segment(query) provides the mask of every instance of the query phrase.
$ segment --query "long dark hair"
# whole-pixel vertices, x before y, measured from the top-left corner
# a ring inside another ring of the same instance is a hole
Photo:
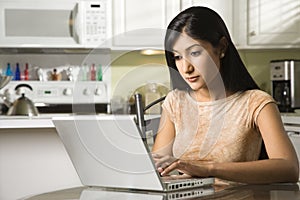
[[[232,41],[226,25],[220,16],[214,10],[204,7],[190,7],[180,13],[172,20],[167,28],[165,39],[165,54],[170,73],[172,85],[173,89],[178,88],[176,89],[187,90],[189,87],[180,75],[176,66],[172,51],[174,43],[181,33],[185,32],[187,35],[196,40],[203,40],[211,43],[213,47],[218,47],[221,37],[225,37],[228,43],[224,58],[221,61],[220,74],[223,80],[225,89],[232,92],[243,91],[251,89],[260,89],[247,70],[240,57]]]

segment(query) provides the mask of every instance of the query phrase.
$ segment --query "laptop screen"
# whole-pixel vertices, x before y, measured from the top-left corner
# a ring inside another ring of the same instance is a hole
[[[149,152],[142,139],[132,116],[128,115],[101,115],[93,116],[89,115],[87,116],[55,117],[52,119],[58,133],[64,144],[66,149],[81,180],[84,185],[109,187],[118,188],[128,188],[148,190],[163,190],[163,186],[154,166]]]

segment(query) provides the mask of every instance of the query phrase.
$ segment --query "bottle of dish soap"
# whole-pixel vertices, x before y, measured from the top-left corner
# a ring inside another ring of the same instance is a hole
[[[153,82],[148,82],[146,86],[145,103],[145,108],[148,105],[161,97],[160,92],[159,94],[157,83]],[[161,106],[159,103],[154,105],[144,112],[147,114],[160,114],[161,112]]]

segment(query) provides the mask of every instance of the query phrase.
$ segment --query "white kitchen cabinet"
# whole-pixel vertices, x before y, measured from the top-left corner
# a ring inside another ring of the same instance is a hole
[[[248,30],[247,34],[248,36],[248,45],[253,46],[261,46],[266,47],[270,46],[285,47],[300,47],[300,0],[277,0],[273,1],[265,0],[248,0]]]
[[[246,9],[242,7],[240,1],[236,0],[225,0],[227,1],[219,0],[155,0],[151,1],[129,0],[113,0],[113,26],[112,30],[113,34],[111,41],[112,41],[112,49],[125,49],[154,47],[162,50],[165,34],[165,30],[170,21],[181,11],[191,6],[206,6],[218,12],[225,22],[233,40],[236,45],[243,44],[245,37],[240,36],[241,33],[245,34],[245,31],[241,31],[240,24],[241,21],[247,21],[244,15]],[[241,25],[244,26],[245,22]]]
[[[180,0],[154,0],[150,1],[130,0],[113,0],[113,19],[112,28],[113,32],[112,41],[112,49],[138,49],[150,47],[159,49],[163,49],[163,43],[165,31],[168,23],[175,15],[179,13],[180,9]]]
[[[300,0],[278,0],[274,1],[264,0],[228,0],[224,1],[220,0],[182,0],[182,8],[200,5],[209,7],[219,13],[225,22],[235,44],[240,49],[252,49],[263,48],[267,49],[272,48],[300,48]]]

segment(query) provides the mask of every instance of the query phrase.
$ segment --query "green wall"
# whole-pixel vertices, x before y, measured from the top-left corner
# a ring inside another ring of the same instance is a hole
[[[165,62],[164,55],[143,55],[138,51],[130,51],[126,52],[118,51],[113,51],[112,54],[112,62],[111,67],[112,73],[112,96],[121,96],[126,98],[134,92],[138,88],[145,85],[149,82],[156,82],[164,85],[168,87],[170,85],[168,69]]]
[[[248,50],[240,51],[241,58],[242,58],[250,73],[261,88],[262,89],[270,93],[271,82],[270,79],[270,61],[272,60],[283,59],[300,59],[300,49],[294,49],[290,50]]]
[[[138,87],[144,84],[148,81],[157,81],[166,85],[169,86],[169,77],[168,72],[166,66],[164,55],[150,55],[152,56],[143,55],[138,51],[129,51],[127,52],[116,51],[112,53],[113,62],[112,63],[112,84],[113,92],[117,93],[122,96],[126,96],[128,95],[128,89],[122,89],[121,92],[119,88],[128,82],[135,80],[132,84],[136,86],[133,87]],[[266,91],[270,93],[270,75],[269,64],[271,60],[282,59],[300,59],[300,49],[292,49],[290,50],[239,50],[241,57],[250,73],[261,88]],[[129,90],[134,90],[134,88],[130,88]]]

